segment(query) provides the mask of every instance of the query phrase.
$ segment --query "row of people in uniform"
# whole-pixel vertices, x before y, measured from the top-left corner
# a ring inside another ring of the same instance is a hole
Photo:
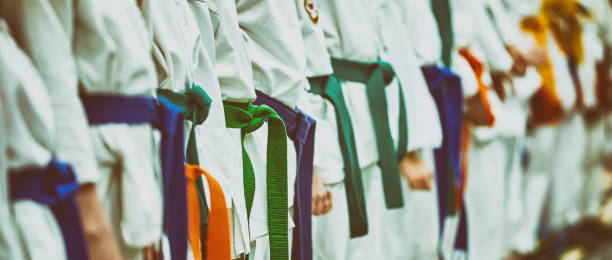
[[[542,210],[550,212],[546,227],[556,230],[598,210],[597,182],[610,151],[610,52],[612,45],[612,9],[606,0],[428,0],[290,0],[180,0],[94,1],[0,0],[1,35],[0,46],[1,118],[4,135],[0,136],[1,259],[18,259],[427,259],[463,257],[471,259],[500,259],[512,250],[527,251],[535,249]]]

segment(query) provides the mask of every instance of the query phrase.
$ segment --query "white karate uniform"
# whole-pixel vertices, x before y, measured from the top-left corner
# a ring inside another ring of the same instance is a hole
[[[229,209],[232,205],[232,186],[229,181],[232,173],[230,168],[235,162],[241,160],[241,153],[230,153],[229,147],[221,144],[228,143],[230,137],[225,126],[225,119],[219,84],[213,66],[214,46],[212,22],[208,2],[186,1],[151,1],[143,3],[145,16],[153,29],[154,56],[156,60],[158,76],[158,86],[163,89],[168,89],[178,92],[185,90],[195,85],[199,86],[211,97],[212,102],[208,116],[205,122],[196,127],[195,137],[197,141],[198,159],[200,167],[208,171],[220,184],[225,194],[226,204]],[[202,178],[207,204],[210,205],[210,194],[206,178]],[[192,122],[185,122],[185,137],[188,137]],[[209,39],[206,43],[203,39]]]
[[[602,193],[601,184],[601,179],[604,172],[603,163],[606,159],[606,149],[610,144],[606,142],[607,124],[610,118],[610,115],[605,115],[591,125],[587,125],[587,139],[585,159],[584,163],[585,173],[585,181],[581,193],[582,200],[579,203],[580,211],[586,216],[594,216],[598,215]],[[612,7],[608,1],[598,0],[591,0],[589,1],[584,1],[584,3],[594,15],[594,26],[591,26],[591,33],[584,38],[586,44],[591,45],[601,43],[599,50],[601,50],[605,47],[612,47],[612,15]],[[595,25],[599,36],[593,35],[592,30]],[[587,47],[585,46],[585,50],[589,53],[594,51],[589,49],[597,46]],[[603,58],[599,57],[600,61]]]
[[[503,103],[490,87],[487,96],[491,105],[491,109],[495,117],[495,123],[493,127],[472,127],[469,152],[468,175],[465,197],[468,220],[468,230],[469,250],[468,255],[470,259],[500,259],[505,256],[504,247],[505,174],[507,170],[508,145],[502,137],[503,129],[503,123],[507,118]],[[456,47],[468,46],[472,51],[485,65],[483,79],[487,85],[492,84],[489,75],[490,70],[510,71],[512,60],[505,48],[485,10],[485,1],[473,1],[455,0],[453,4],[453,19]],[[469,96],[478,87],[473,80],[474,73],[470,70],[471,75],[467,75],[468,71],[457,69],[457,73],[461,76],[464,90],[464,96]],[[463,58],[455,57],[454,63],[466,62]]]
[[[10,202],[9,174],[19,174],[19,170],[46,167],[52,157],[53,135],[54,124],[49,96],[46,92],[43,82],[28,58],[16,45],[10,34],[8,27],[4,20],[0,19],[0,86],[0,118],[2,132],[0,158],[0,220],[2,224],[0,228],[0,259],[66,259],[66,255],[63,238],[55,217],[47,206],[30,200],[22,200],[14,203]]]
[[[346,259],[347,249],[350,237],[349,222],[349,216],[346,193],[344,182],[343,160],[338,137],[338,129],[335,110],[334,106],[320,95],[307,92],[302,94],[297,106],[316,120],[314,167],[325,187],[332,195],[332,209],[326,214],[312,217],[313,259]],[[322,28],[312,22],[302,4],[303,0],[295,0],[298,11],[297,15],[301,28],[301,33],[304,44],[306,59],[306,76],[312,77],[332,75],[333,71],[326,47]],[[318,1],[315,1],[315,8],[320,9]]]
[[[522,166],[523,152],[525,148],[525,141],[527,118],[529,111],[529,99],[541,85],[541,79],[534,67],[530,67],[523,76],[513,75],[513,88],[506,86],[506,99],[501,106],[504,111],[505,120],[496,122],[501,125],[500,129],[507,148],[507,161],[505,173],[505,212],[504,233],[505,239],[504,254],[508,254],[512,251],[520,248],[519,244],[525,240],[518,234],[524,218],[524,204],[528,198],[523,196],[523,170]],[[490,13],[490,18],[498,33],[497,36],[506,44],[514,46],[525,53],[536,46],[532,37],[520,31],[519,25],[522,17],[510,5],[504,5],[501,0],[487,0],[486,7]]]
[[[243,36],[238,24],[237,11],[234,1],[211,0],[207,1],[213,23],[215,49],[213,54],[215,71],[219,82],[223,101],[230,101],[247,103],[255,100],[255,90],[253,86],[253,80],[252,69]],[[232,245],[232,258],[237,258],[242,254],[246,254],[250,252],[251,237],[249,233],[249,223],[244,196],[243,175],[243,169],[241,153],[240,129],[227,129],[231,140],[225,144],[231,153],[240,156],[233,159],[228,172],[230,177],[232,204],[230,211],[230,222]],[[245,140],[245,146],[252,145],[252,134],[248,134]],[[252,158],[253,154],[249,153],[253,165],[260,164],[265,161],[257,161]],[[261,142],[265,144],[265,139]],[[264,124],[263,128],[268,127]]]
[[[216,58],[215,68],[221,87],[222,100],[238,102],[252,102],[255,98],[253,68],[250,61],[254,58],[249,47],[250,42],[246,42],[243,30],[248,22],[239,20],[238,12],[246,6],[247,12],[251,12],[251,3],[237,3],[225,1],[211,1],[211,14],[215,28]],[[267,225],[266,196],[266,160],[267,138],[267,123],[261,129],[245,136],[244,145],[250,157],[256,177],[256,189],[250,219],[247,220],[244,202],[242,175],[242,163],[234,179],[231,180],[233,186],[232,190],[240,190],[234,199],[233,219],[240,219],[232,223],[233,245],[232,257],[236,258],[242,254],[250,252],[250,257],[257,259],[264,259],[269,257],[269,245]],[[293,195],[293,187],[296,169],[295,150],[291,141],[287,138],[288,164],[288,212],[292,211]],[[240,149],[240,129],[227,129],[231,136],[230,149]],[[264,19],[265,14],[261,13],[262,9],[257,9],[255,16]],[[283,73],[276,74],[277,80],[283,80]],[[293,226],[291,219],[289,219],[289,231],[291,231]],[[289,232],[289,245],[291,243],[291,232]],[[244,17],[242,11],[240,17]]]
[[[379,258],[384,258],[390,245],[385,245],[383,237],[392,234],[386,234],[383,215],[387,211],[383,196],[380,169],[377,165],[378,155],[372,119],[371,118],[365,91],[365,85],[358,82],[342,81],[342,86],[349,111],[351,115],[355,134],[357,152],[362,172],[368,218],[368,235],[351,239],[346,254],[346,259]],[[364,1],[321,1],[320,16],[319,22],[324,29],[328,49],[332,57],[362,62],[376,62],[391,56],[386,52],[382,37],[377,32],[380,28],[375,25],[380,22],[377,17],[377,4]],[[385,88],[387,97],[389,122],[392,136],[397,136],[399,110],[398,105],[399,81],[396,79]],[[405,209],[395,209],[394,211],[401,211]]]
[[[566,94],[562,98],[567,114],[559,126],[554,167],[551,172],[552,190],[550,214],[550,228],[559,229],[576,222],[586,214],[581,201],[589,188],[598,189],[592,186],[593,173],[584,168],[584,164],[587,159],[587,142],[590,136],[596,134],[585,124],[583,115],[575,112],[573,108],[575,103],[576,95],[572,79],[567,66],[567,57],[560,52],[552,52],[551,58],[555,67],[555,78],[559,72],[560,76],[567,75],[569,80],[562,86]],[[603,46],[598,34],[597,24],[584,18],[580,18],[581,25],[583,30],[581,35],[583,44],[584,60],[578,66],[578,74],[582,88],[584,105],[588,108],[595,106],[595,83],[596,75],[595,66],[597,61],[603,58]],[[596,17],[600,15],[606,9],[597,7],[605,7],[605,3],[599,5],[593,1],[579,1],[589,9],[595,7]],[[566,70],[557,72],[557,68]]]
[[[49,78],[48,88],[53,100],[60,104],[53,104],[68,109],[66,103],[79,104],[75,73],[78,77],[82,92],[90,94],[105,94],[153,96],[155,73],[151,56],[150,42],[142,16],[134,2],[113,0],[109,1],[82,1],[75,3],[68,1],[6,1],[14,7],[2,10],[11,10],[11,19],[22,26],[16,29],[20,44],[27,50],[45,79]],[[65,160],[71,163],[89,155],[97,160],[92,165],[98,168],[90,171],[81,168],[75,163],[80,182],[95,182],[100,197],[109,215],[124,258],[135,259],[142,257],[142,249],[160,240],[162,232],[162,200],[159,165],[159,154],[151,124],[137,125],[113,124],[89,127],[89,131],[81,132],[93,145],[93,156],[88,149],[69,151],[80,154]],[[87,120],[78,105],[74,105],[64,113],[56,114],[58,122],[68,122],[72,127],[70,131],[58,133],[67,134],[64,139],[58,137],[58,143],[75,144],[81,135],[72,136]],[[55,72],[70,78],[58,83]],[[33,10],[39,11],[41,15],[31,15]]]
[[[395,1],[383,0],[376,3],[376,15],[378,30],[382,38],[389,61],[393,66],[405,95],[408,124],[408,151],[416,151],[423,150],[423,153],[428,153],[427,157],[432,157],[432,150],[439,147],[442,143],[442,130],[437,108],[431,95],[421,69],[423,64],[416,54],[415,46],[422,43],[413,44],[417,39],[412,38],[416,26],[436,37],[425,41],[436,41],[440,47],[440,41],[430,7],[425,3],[399,3]],[[405,207],[400,210],[394,210],[386,211],[384,218],[386,236],[382,239],[389,249],[385,251],[387,259],[403,259],[412,258],[419,259],[436,257],[437,251],[438,223],[437,204],[435,190],[430,192],[412,191],[403,183],[403,190]],[[418,12],[429,12],[429,28],[425,28],[416,21],[410,21],[414,28],[409,29],[405,20],[413,14],[407,13],[407,4],[417,7]],[[440,48],[435,49],[435,45],[426,55],[433,56],[438,56],[436,61],[440,59]],[[397,130],[392,128],[392,132],[397,140]],[[396,95],[389,95],[391,100],[397,100]],[[433,160],[425,161],[433,168]],[[417,236],[413,234],[428,234],[428,236]],[[397,222],[404,224],[398,229]],[[395,107],[397,102],[389,102]],[[407,249],[407,244],[412,247]]]
[[[293,1],[277,0],[256,1],[250,0],[242,0],[236,2],[239,24],[244,34],[248,52],[251,58],[254,86],[258,90],[291,108],[295,108],[301,95],[309,88],[305,73],[306,60],[300,25],[297,16],[297,6]],[[296,156],[293,142],[287,137],[288,153],[287,157],[288,169],[287,175],[288,181],[288,195],[290,212],[293,212],[294,187],[296,172]],[[262,229],[261,234],[256,234],[255,238],[268,233]],[[263,185],[261,200],[265,198]],[[261,259],[257,257],[258,248],[254,259]],[[291,237],[289,247],[291,248]],[[262,225],[256,222],[255,225]]]
[[[514,91],[508,96],[504,106],[508,119],[504,122],[503,131],[505,137],[515,137],[507,140],[514,143],[514,147],[510,146],[508,169],[507,175],[506,206],[507,218],[505,236],[506,234],[506,251],[517,250],[521,252],[531,251],[537,243],[536,233],[548,185],[548,178],[547,173],[553,141],[551,135],[555,132],[551,126],[540,126],[529,136],[521,137],[526,134],[524,121],[529,112],[528,101],[541,84],[541,78],[532,68],[528,68],[525,77],[514,76]],[[535,41],[530,35],[520,31],[520,21],[526,16],[536,14],[540,5],[538,1],[492,1],[488,3],[495,18],[494,21],[500,31],[503,42],[513,45],[525,53],[535,46]],[[527,160],[529,165],[522,173],[522,180],[518,180],[517,172],[522,161],[520,153],[523,145],[529,156]],[[521,185],[515,185],[520,181]]]

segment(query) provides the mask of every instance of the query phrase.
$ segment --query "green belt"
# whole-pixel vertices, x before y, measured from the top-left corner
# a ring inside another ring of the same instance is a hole
[[[360,167],[355,144],[355,139],[350,115],[344,99],[343,92],[340,83],[336,78],[329,76],[319,77],[309,78],[311,92],[318,94],[330,101],[334,105],[335,109],[338,129],[338,137],[344,164],[345,179],[344,179],[349,215],[349,224],[351,237],[365,236],[368,232],[368,226],[364,191]]]
[[[195,131],[196,126],[202,124],[208,116],[212,100],[200,86],[195,85],[181,93],[170,91],[172,90],[158,89],[157,94],[164,97],[169,101],[183,109],[184,118],[193,122],[191,127],[186,150],[186,162],[189,164],[199,165],[197,146]],[[195,183],[198,194],[201,214],[200,224],[202,253],[202,258],[205,259],[207,230],[208,222],[208,209],[205,192],[202,182],[201,175]]]
[[[439,31],[440,36],[442,45],[442,59],[446,67],[450,67],[452,59],[452,50],[454,41],[451,14],[452,16],[451,6],[448,0],[431,0],[431,7],[436,20]]]
[[[288,216],[287,173],[287,136],[284,122],[273,109],[265,105],[258,106],[244,103],[224,102],[226,124],[227,128],[241,128],[241,134],[243,165],[243,178],[245,198],[248,217],[250,215],[255,189],[255,176],[250,158],[244,147],[244,138],[246,134],[255,131],[261,127],[266,119],[268,123],[268,137],[266,162],[268,230],[269,230],[270,254],[272,260],[288,259]]]
[[[353,61],[331,58],[332,66],[334,70],[334,76],[341,80],[359,82],[365,84],[367,97],[375,132],[379,158],[379,164],[381,168],[385,200],[387,208],[399,208],[403,206],[403,200],[401,188],[401,180],[398,163],[406,154],[407,139],[407,119],[405,105],[402,88],[399,88],[399,133],[398,152],[395,151],[393,141],[389,127],[389,122],[386,97],[385,88],[393,79],[395,74],[391,65],[385,62],[369,63],[362,63]]]

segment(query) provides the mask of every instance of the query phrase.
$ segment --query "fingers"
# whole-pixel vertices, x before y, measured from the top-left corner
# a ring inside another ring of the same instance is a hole
[[[313,201],[312,206],[313,204],[312,213],[313,215],[318,216],[326,214],[332,209],[333,205],[331,192],[327,191],[323,191],[325,192],[314,195],[316,194],[313,194]]]
[[[331,192],[327,191],[324,197],[322,204],[323,204],[322,211],[321,215],[327,214],[330,210],[331,211],[333,205],[332,196]]]
[[[433,174],[433,170],[417,156],[415,157],[408,157],[401,161],[400,167],[402,175],[406,180],[411,190],[431,191],[432,186]]]

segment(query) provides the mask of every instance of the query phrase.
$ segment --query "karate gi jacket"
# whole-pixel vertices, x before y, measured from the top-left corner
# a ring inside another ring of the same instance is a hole
[[[345,176],[343,171],[344,165],[338,137],[338,126],[337,126],[335,109],[332,103],[325,99],[320,95],[307,92],[300,97],[298,105],[305,112],[316,120],[314,166],[319,175],[320,180],[326,184],[335,184],[343,181]],[[319,24],[314,24],[309,17],[307,12],[303,5],[303,0],[295,0],[298,20],[301,26],[301,34],[305,51],[306,60],[305,73],[307,77],[327,76],[334,74],[330,61],[330,57],[325,44],[325,38],[322,28]],[[315,8],[319,8],[319,1],[315,1]]]
[[[66,259],[66,255],[63,238],[53,214],[47,206],[29,200],[25,200],[12,203],[10,197],[9,174],[19,174],[18,170],[44,168],[52,158],[51,148],[54,142],[54,125],[50,100],[40,76],[28,58],[16,45],[4,20],[0,18],[0,87],[0,128],[3,134],[0,138],[0,242],[0,258],[5,259]]]
[[[335,58],[367,63],[374,63],[380,60],[386,61],[389,55],[386,51],[382,40],[377,32],[379,28],[375,26],[375,12],[372,11],[371,4],[364,1],[340,1],[322,0],[320,4],[319,12],[320,16],[319,23],[324,32],[326,45],[331,57]],[[378,151],[373,123],[370,114],[364,84],[356,82],[342,81],[342,87],[347,105],[351,116],[360,166],[362,169],[379,161]],[[393,83],[386,87],[389,118],[389,126],[392,137],[397,137],[398,131],[398,95],[399,85],[395,78]],[[393,138],[395,144],[398,138]]]
[[[252,0],[240,0],[236,2],[239,25],[243,33],[251,63],[253,74],[253,84],[256,89],[291,108],[295,108],[300,97],[309,86],[304,73],[306,60],[304,48],[300,32],[300,27],[297,17],[297,7],[293,1],[275,0],[256,1]],[[296,173],[296,155],[293,142],[287,137],[287,157],[288,207],[293,207],[294,188]],[[267,234],[267,223],[266,219],[256,220],[257,216],[264,216],[268,214],[258,214],[254,211],[251,218],[251,240]],[[253,207],[255,211],[257,203],[265,203],[265,185],[259,186],[256,181],[256,193]],[[293,227],[293,222],[289,219],[289,227]]]
[[[214,32],[214,56],[214,67],[220,87],[221,95],[223,101],[241,102],[245,103],[254,101],[256,97],[253,85],[253,78],[251,65],[242,33],[239,27],[235,2],[231,1],[210,0],[204,2],[208,3]],[[244,195],[243,178],[243,170],[242,163],[240,137],[240,129],[226,129],[230,133],[231,141],[226,144],[232,153],[239,157],[233,157],[230,171],[231,195],[233,202],[230,212],[231,224],[232,258],[237,258],[240,254],[249,253],[251,241],[249,231],[249,223]]]
[[[80,105],[79,94],[104,94],[153,96],[156,83],[149,36],[141,14],[135,2],[114,0],[104,1],[3,1],[3,13],[11,25],[16,25],[17,41],[30,56],[45,81],[54,105],[54,119],[58,126],[57,149],[59,158],[74,165],[80,182],[95,182],[100,197],[109,215],[122,252],[126,259],[140,258],[142,248],[160,240],[162,232],[162,200],[159,165],[159,149],[150,124],[137,125],[116,124],[87,127],[87,120]]]
[[[421,70],[422,64],[416,56],[413,42],[417,42],[409,37],[411,36],[405,28],[407,27],[402,20],[402,12],[394,0],[379,0],[370,2],[376,4],[374,6],[377,29],[383,42],[389,61],[393,66],[403,90],[408,121],[408,151],[426,148],[433,149],[440,147],[442,143],[442,131],[438,111],[430,92]],[[437,33],[436,27],[430,28],[429,33]],[[391,98],[391,100],[396,100],[396,98]],[[427,3],[419,3],[422,5]]]

